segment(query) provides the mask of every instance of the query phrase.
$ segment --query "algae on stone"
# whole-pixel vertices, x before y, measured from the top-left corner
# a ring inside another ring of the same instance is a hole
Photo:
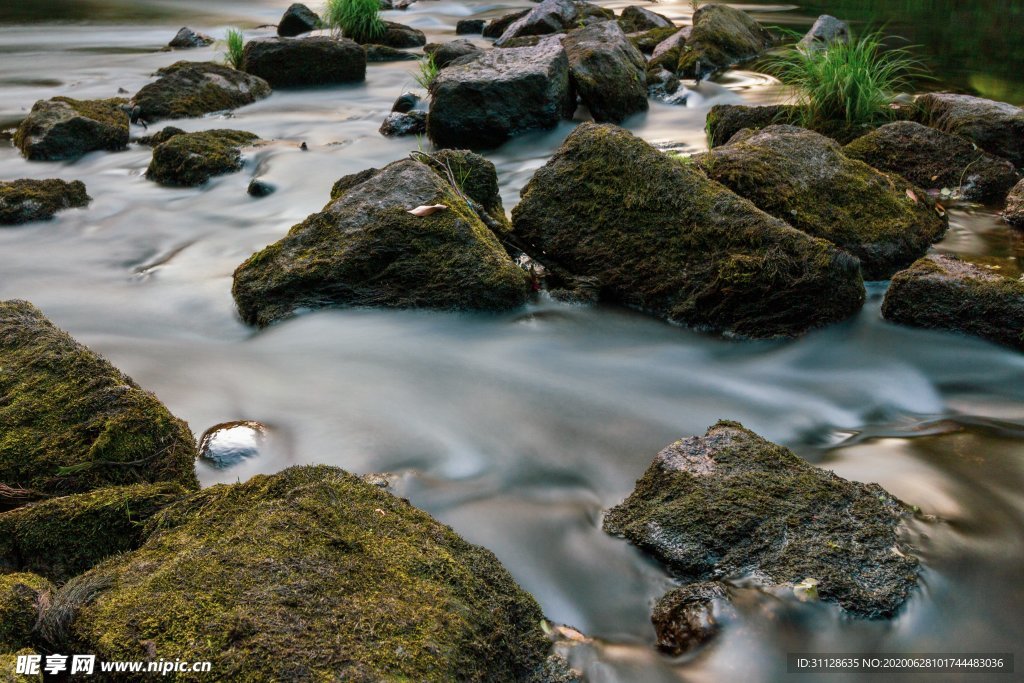
[[[225,129],[219,129],[190,133],[180,133],[170,137],[156,146],[146,174],[147,178],[164,185],[175,186],[195,186],[207,182],[211,177],[240,170],[243,165],[241,148],[252,145],[260,138],[249,132]]]
[[[79,208],[87,206],[91,199],[86,192],[86,186],[80,181],[69,182],[57,179],[36,180],[32,179],[22,179],[9,181],[0,181],[0,225],[15,225],[52,218],[59,211],[70,208]]]
[[[134,103],[140,108],[142,117],[149,121],[195,117],[218,111],[237,108],[254,102],[270,95],[271,89],[268,83],[260,78],[229,67],[211,62],[198,62],[180,61],[156,71],[158,79],[142,88],[134,97]]]
[[[0,654],[9,654],[30,646],[33,638],[33,630],[38,620],[40,609],[40,599],[54,588],[46,578],[30,573],[8,573],[0,575]]]
[[[29,114],[19,126],[14,135],[14,143],[28,160],[57,160],[72,159],[97,150],[117,151],[125,148],[129,141],[129,117],[122,106],[127,102],[122,99],[96,100],[78,100],[66,97],[56,97],[51,99],[37,101]]]
[[[740,62],[759,56],[772,45],[773,40],[769,32],[743,11],[723,4],[704,4],[693,14],[693,27],[679,58],[676,73],[681,77],[701,80],[720,72]]]

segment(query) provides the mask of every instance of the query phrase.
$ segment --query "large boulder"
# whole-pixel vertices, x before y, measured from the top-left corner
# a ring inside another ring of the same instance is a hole
[[[744,129],[758,130],[775,124],[789,124],[796,121],[798,113],[797,107],[790,105],[765,105],[759,106],[722,104],[713,106],[707,114],[705,127],[709,147],[713,148],[726,144],[737,133]]]
[[[1009,104],[966,95],[946,93],[930,93],[919,97],[916,101],[916,116],[921,123],[967,138],[989,153],[1008,159],[1018,168],[1024,168],[1024,109]]]
[[[569,32],[562,41],[568,57],[572,84],[583,102],[589,109],[595,121],[619,123],[628,116],[648,109],[646,74],[646,61],[637,48],[632,45],[615,21],[603,21]]]
[[[787,449],[770,442],[734,422],[722,421],[710,428],[703,437],[691,437],[673,443],[659,453],[626,501],[606,512],[604,530],[624,537],[665,564],[676,576],[692,582],[745,574],[768,586],[785,586],[815,578],[820,598],[837,603],[853,616],[873,618],[894,616],[917,582],[918,561],[903,547],[898,534],[902,522],[911,515],[909,508],[877,485],[847,481],[826,470],[814,467]]]
[[[834,43],[849,43],[851,35],[849,26],[846,22],[829,15],[821,15],[816,20],[809,31],[797,44],[806,51],[814,51],[826,49]]]
[[[681,77],[702,80],[741,62],[757,57],[774,44],[770,33],[744,12],[724,4],[705,4],[697,10],[693,17],[693,26],[685,48],[681,53],[676,72]]]
[[[351,40],[326,36],[314,36],[301,38],[287,38],[277,37],[257,39],[246,42],[243,53],[242,70],[264,80],[275,88],[333,84],[363,81],[365,77],[367,58],[366,50],[359,44]]]
[[[129,141],[129,117],[124,108],[125,100],[77,100],[66,97],[56,97],[49,100],[36,101],[29,114],[18,127],[14,135],[14,143],[27,159],[51,161],[77,158],[89,152],[99,150],[116,151],[126,148]]]
[[[237,108],[269,96],[271,89],[268,83],[262,79],[239,70],[211,62],[197,62],[179,61],[156,72],[158,79],[140,89],[133,99],[142,117],[148,121],[196,117],[213,112]]]
[[[500,242],[454,186],[425,163],[404,159],[379,170],[357,174],[337,183],[329,205],[293,228],[284,239],[253,255],[235,271],[233,292],[241,317],[248,323],[264,326],[300,310],[330,306],[354,306],[502,310],[523,304],[528,294],[528,276],[510,259]],[[409,212],[420,207],[444,207],[420,217]]]
[[[0,484],[41,494],[67,494],[115,485],[168,481],[191,487],[197,486],[194,463],[197,454],[195,441],[187,425],[172,415],[153,395],[142,390],[135,382],[48,321],[40,311],[25,301],[0,301],[0,396],[4,397],[0,405]]]
[[[225,129],[219,129],[192,133],[182,133],[174,135],[154,148],[152,158],[145,177],[164,185],[185,187],[201,185],[214,176],[239,171],[243,165],[241,150],[257,142],[259,137],[249,132]]]
[[[1024,351],[1024,281],[1008,277],[989,269],[948,256],[930,255],[914,263],[912,267],[895,275],[883,301],[882,314],[885,319],[910,326],[951,331],[977,336]]]
[[[86,207],[91,200],[86,191],[85,185],[80,181],[69,182],[57,179],[36,180],[32,179],[23,179],[8,181],[0,181],[0,225],[14,225],[51,218],[58,212],[65,209]]]
[[[406,501],[339,469],[322,467],[294,467],[272,476],[258,476],[244,483],[211,487],[163,511],[147,525],[154,532],[140,550],[114,558],[63,586],[42,616],[40,630],[60,652],[93,652],[102,660],[148,660],[156,652],[165,660],[210,661],[217,676],[227,680],[466,681],[554,681],[548,642],[541,629],[542,611],[488,550],[472,545]]]
[[[942,236],[948,224],[945,214],[923,194],[897,175],[883,173],[862,162],[846,157],[837,142],[811,131],[793,126],[775,125],[756,131],[746,131],[734,136],[728,144],[694,157],[695,163],[709,176],[774,216],[809,234],[826,239],[859,258],[865,279],[886,279],[924,254],[932,243]]]
[[[173,39],[169,42],[168,47],[176,49],[186,49],[203,47],[207,47],[215,42],[213,38],[205,34],[194,31],[188,27],[181,27]]]
[[[766,214],[689,165],[662,153],[627,131],[610,125],[585,123],[578,127],[523,189],[521,202],[511,211],[515,235],[533,257],[556,270],[565,270],[574,276],[596,278],[604,297],[682,324],[750,337],[793,336],[852,315],[861,307],[865,295],[857,260],[825,241],[813,238]]]
[[[494,44],[500,48],[513,39],[525,37],[560,33],[568,28],[575,27],[583,16],[579,3],[574,0],[543,0],[523,16],[510,24]]]
[[[880,127],[848,144],[844,149],[845,156],[862,161],[879,170],[898,174],[915,185],[925,189],[949,189],[955,196],[974,201],[1001,201],[1019,179],[1012,163],[982,151],[967,139],[910,121],[897,121]]]
[[[293,37],[316,30],[321,27],[321,20],[319,16],[304,4],[294,3],[287,8],[277,26],[277,35],[283,37]]]
[[[43,577],[29,573],[0,574],[0,654],[12,653],[30,645],[33,641],[34,629],[45,601],[53,590],[52,584]],[[5,671],[0,673],[4,674],[11,673]]]
[[[644,32],[653,29],[670,27],[674,26],[673,22],[666,16],[656,13],[642,6],[628,6],[622,10],[618,22],[625,33]]]
[[[482,53],[482,49],[467,39],[458,39],[444,43],[433,43],[425,45],[423,50],[425,54],[433,58],[434,64],[439,68],[444,68],[455,60],[464,57]]]
[[[570,86],[568,57],[558,38],[547,38],[535,47],[501,49],[459,59],[440,71],[430,87],[431,103],[427,127],[429,138],[439,146],[467,146],[473,148],[496,148],[513,135],[528,130],[554,127],[560,119],[571,117],[575,107],[575,97]]]
[[[1013,187],[1006,200],[1006,205],[1003,216],[1007,223],[1019,228],[1024,228],[1024,180],[1022,180]]]

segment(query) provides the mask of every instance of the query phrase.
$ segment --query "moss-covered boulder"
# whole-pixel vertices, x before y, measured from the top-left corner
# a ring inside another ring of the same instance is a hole
[[[41,627],[60,651],[88,651],[108,660],[161,658],[211,661],[213,670],[224,680],[379,680],[542,681],[550,644],[540,629],[541,611],[489,551],[465,542],[446,526],[382,489],[334,467],[299,467],[239,484],[215,486],[163,511],[149,523],[155,532],[140,550],[115,558],[70,582],[57,593]]]
[[[15,225],[30,222],[50,219],[58,212],[65,209],[86,207],[91,200],[86,191],[85,185],[80,181],[69,182],[57,179],[22,179],[10,181],[0,181],[0,225]]]
[[[159,483],[105,488],[85,493],[59,497],[23,506],[0,514],[0,571],[31,571],[61,583],[90,568],[110,556],[138,548],[144,540],[144,525],[156,512],[185,496],[186,490],[178,483]]]
[[[677,656],[691,652],[712,639],[719,633],[720,626],[716,612],[717,605],[727,601],[727,594],[724,585],[716,581],[701,581],[674,588],[656,602],[651,618],[656,632],[658,648],[672,655]]]
[[[619,123],[629,115],[647,110],[646,60],[636,47],[631,44],[617,23],[613,21],[602,21],[571,31],[561,40],[568,56],[571,82],[584,105],[588,107],[595,121]]]
[[[357,174],[336,185],[331,203],[293,228],[286,237],[252,256],[235,271],[233,292],[241,317],[248,323],[264,326],[300,310],[330,306],[371,306],[446,309],[504,310],[523,304],[528,294],[528,275],[516,266],[492,232],[451,183],[428,165],[414,160],[397,161],[374,173]],[[410,212],[419,207],[436,207],[419,216]]]
[[[665,155],[625,130],[610,125],[585,123],[578,127],[522,190],[522,201],[511,211],[515,235],[534,258],[554,269],[599,280],[602,296],[682,324],[750,337],[792,336],[852,315],[863,303],[864,291],[857,260],[826,242],[809,236],[772,217],[705,176],[693,166]]]
[[[183,133],[172,136],[154,147],[151,161],[146,173],[146,177],[161,184],[171,186],[196,186],[207,182],[211,177],[241,170],[243,165],[242,149],[258,142],[258,136],[244,131],[218,129],[193,133]]]
[[[617,21],[625,33],[645,32],[653,29],[673,27],[673,23],[668,17],[654,12],[643,6],[627,6],[622,11]]]
[[[23,648],[23,649],[7,654],[0,652],[0,683],[42,683],[43,679],[42,670],[42,666],[39,673],[30,675],[17,673],[18,656],[42,656],[37,652],[30,648]]]
[[[1004,219],[1011,225],[1020,228],[1024,228],[1024,180],[1020,180],[1011,190],[1006,200],[1006,205],[1003,214]]]
[[[966,95],[946,93],[929,93],[916,99],[916,115],[919,122],[968,139],[989,153],[1010,160],[1017,168],[1024,168],[1024,109],[1009,104]]]
[[[157,80],[141,88],[133,99],[143,118],[148,121],[194,117],[218,111],[233,109],[252,103],[268,96],[271,91],[270,85],[263,79],[217,63],[180,61],[156,71]]]
[[[680,27],[671,26],[669,27],[651,29],[640,33],[629,34],[628,37],[631,43],[644,54],[651,54],[657,47],[657,46],[681,31]],[[675,60],[678,61],[678,52]],[[685,34],[681,37],[685,38]]]
[[[496,222],[507,231],[510,225],[502,204],[496,167],[491,161],[481,155],[468,150],[443,149],[432,154],[427,162],[435,172],[455,186],[465,196],[476,203],[491,220],[487,224],[493,229]]]
[[[861,162],[846,157],[837,142],[806,129],[790,126],[770,126],[759,131],[743,131],[727,144],[695,157],[694,161],[708,176],[748,199],[760,208],[808,234],[825,239],[859,257],[865,279],[886,279],[924,254],[932,243],[942,236],[948,224],[945,214],[924,194],[896,175],[883,173]]]
[[[115,485],[167,481],[197,487],[194,464],[197,454],[195,440],[186,424],[172,415],[153,395],[142,390],[135,382],[48,321],[40,311],[26,301],[0,301],[0,429],[0,484],[44,494],[70,494]]]
[[[737,133],[745,129],[758,130],[772,125],[793,123],[797,120],[798,108],[792,105],[760,105],[714,105],[707,114],[705,127],[709,147],[713,148],[726,144]]]
[[[944,255],[929,255],[893,277],[882,304],[882,317],[893,322],[918,327],[952,331],[977,336],[1024,351],[1024,281],[1005,276],[987,268]]]
[[[276,37],[251,40],[246,43],[243,52],[242,70],[266,81],[274,88],[337,84],[364,81],[367,59],[366,49],[350,39],[323,36],[299,38],[288,38]]]
[[[659,453],[626,501],[606,512],[604,530],[623,536],[654,556],[681,578],[693,581],[751,574],[767,585],[786,585],[816,578],[821,599],[837,602],[852,615],[874,618],[894,616],[917,583],[918,561],[901,546],[898,531],[909,509],[877,485],[850,482],[806,462],[787,449],[770,442],[734,422],[721,421],[703,435],[674,442]]]
[[[47,579],[31,573],[9,573],[0,575],[0,653],[13,653],[32,644],[33,630],[38,620],[41,608],[41,600],[52,591],[53,587]]]
[[[14,135],[14,143],[28,160],[60,160],[77,158],[89,152],[99,150],[117,151],[126,148],[129,141],[129,117],[123,107],[125,100],[78,100],[66,97],[56,97],[51,99],[37,101],[29,114],[18,127]]]
[[[862,161],[879,170],[898,174],[918,187],[934,190],[943,189],[951,190],[954,196],[976,201],[1001,201],[1020,178],[1012,163],[983,151],[967,139],[910,121],[898,121],[883,126],[851,142],[843,149],[845,156]]]
[[[724,4],[704,4],[694,13],[692,30],[680,55],[676,71],[680,77],[702,80],[723,71],[736,64],[759,56],[774,43],[769,32],[744,12]]]

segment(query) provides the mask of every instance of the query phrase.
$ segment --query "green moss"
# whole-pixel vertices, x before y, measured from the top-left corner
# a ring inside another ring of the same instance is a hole
[[[241,148],[255,143],[259,138],[254,134],[242,131],[218,129],[193,133],[184,133],[173,135],[154,148],[152,159],[146,174],[148,178],[164,185],[177,186],[195,186],[207,182],[212,176],[235,172],[243,167]]]
[[[88,205],[91,199],[86,192],[86,186],[80,181],[68,182],[56,179],[35,180],[25,179],[10,181],[0,181],[0,225],[9,225],[49,219],[59,211],[70,208],[80,208]]]
[[[8,654],[0,653],[0,683],[40,683],[44,680],[42,674],[30,676],[16,673],[17,657],[21,655],[40,655],[35,651],[27,647],[16,652]]]
[[[103,659],[150,659],[154,651],[164,659],[209,660],[218,676],[230,680],[438,680],[491,681],[524,680],[544,662],[549,646],[539,627],[542,616],[534,600],[521,590],[489,551],[469,544],[406,502],[341,470],[327,467],[301,467],[234,485],[214,486],[164,510],[149,522],[154,533],[140,550],[109,561],[61,588],[43,622],[45,633],[63,635],[55,645],[66,650],[95,652]],[[75,619],[58,623],[69,608]]]
[[[509,230],[510,225],[502,204],[496,169],[493,163],[479,154],[466,150],[443,149],[431,155],[433,161],[432,168],[445,180],[455,185],[458,190],[477,203],[493,218]]]
[[[0,302],[0,394],[4,399],[0,404],[0,483],[45,494],[75,493],[114,485],[173,480],[189,488],[197,485],[194,471],[195,441],[186,424],[174,417],[155,397],[90,350],[48,322],[39,310],[23,300]]]
[[[158,80],[145,86],[135,95],[134,100],[147,120],[186,118],[247,105],[268,96],[271,91],[269,84],[261,78],[212,62],[196,62],[180,61],[157,71]]]
[[[29,114],[18,127],[13,138],[16,147],[30,160],[60,160],[78,157],[88,152],[98,150],[118,151],[125,148],[129,140],[129,117],[123,108],[127,101],[119,98],[103,100],[77,100],[66,97],[56,97],[49,100],[37,101]]]
[[[38,575],[27,573],[0,574],[0,653],[11,653],[31,645],[33,633],[40,611],[40,596],[53,590],[50,582]]]
[[[670,26],[651,29],[639,34],[629,35],[628,38],[635,47],[645,54],[650,54],[658,44],[678,32],[680,28],[676,26]]]
[[[126,127],[128,115],[124,108],[130,101],[124,98],[112,98],[100,100],[78,100],[63,96],[53,98],[52,101],[66,103],[78,114],[112,127]]]
[[[681,77],[703,79],[738,63],[758,56],[771,46],[773,41],[769,33],[743,11],[721,4],[703,5],[694,15],[692,31],[680,56],[675,72]]]

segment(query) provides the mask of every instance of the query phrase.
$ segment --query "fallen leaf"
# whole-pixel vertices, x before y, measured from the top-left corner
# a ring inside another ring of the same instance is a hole
[[[912,190],[908,189],[907,188],[906,193],[907,197],[916,204],[917,202],[918,204],[918,199],[916,195]]]
[[[946,212],[944,208],[941,204],[936,203],[935,208],[936,211],[940,217],[944,217],[946,216]]]
[[[408,213],[418,217],[424,217],[429,216],[437,212],[447,210],[448,206],[439,204],[437,205],[424,205],[408,211]]]

